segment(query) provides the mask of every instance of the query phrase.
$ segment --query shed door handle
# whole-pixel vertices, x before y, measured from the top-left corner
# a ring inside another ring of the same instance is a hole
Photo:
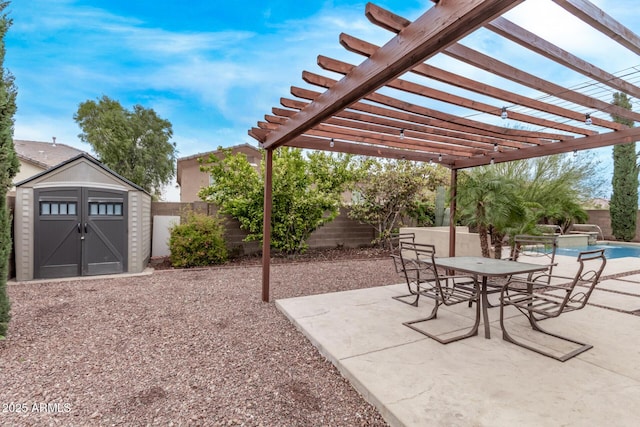
[[[87,233],[88,231],[88,224],[86,223],[84,223],[84,233]]]
[[[81,223],[78,223],[77,225],[77,229],[78,233],[82,233]]]

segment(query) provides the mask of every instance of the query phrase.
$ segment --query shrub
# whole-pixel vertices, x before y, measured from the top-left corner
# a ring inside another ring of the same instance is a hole
[[[224,227],[219,219],[201,214],[189,213],[186,223],[177,225],[172,227],[170,235],[169,246],[171,254],[170,257],[171,262],[174,267],[185,267],[206,266],[214,264],[221,264],[226,262],[228,256],[224,238]]]

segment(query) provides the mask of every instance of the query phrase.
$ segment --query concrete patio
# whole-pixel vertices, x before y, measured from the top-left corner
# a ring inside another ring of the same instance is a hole
[[[640,418],[640,344],[640,317],[632,313],[640,310],[640,274],[605,279],[598,286],[586,308],[544,322],[548,329],[591,344],[594,348],[564,363],[543,356],[502,340],[498,308],[489,309],[492,339],[485,339],[481,331],[478,336],[444,346],[404,326],[402,322],[426,316],[432,307],[432,301],[421,300],[418,308],[397,302],[390,297],[405,293],[406,284],[279,300],[275,304],[339,370],[368,401],[375,405],[391,426],[559,426],[595,426],[600,425],[635,426]],[[475,311],[462,305],[441,310],[437,319],[425,325],[432,331],[449,331],[471,325]],[[603,276],[615,275],[640,268],[638,258],[609,259]],[[506,322],[512,334],[521,337],[529,336],[531,330],[524,317],[512,312]],[[558,265],[553,273],[570,274],[576,263],[573,257],[557,256]],[[533,337],[536,343],[558,351],[557,343]]]

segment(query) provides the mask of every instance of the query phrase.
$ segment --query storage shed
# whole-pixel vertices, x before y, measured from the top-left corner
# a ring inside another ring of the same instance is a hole
[[[124,273],[137,273],[144,270],[149,260],[151,242],[151,196],[140,187],[115,173],[86,153],[83,153],[50,169],[16,184],[16,199],[14,215],[14,235],[16,266],[16,280],[21,281],[37,279]]]

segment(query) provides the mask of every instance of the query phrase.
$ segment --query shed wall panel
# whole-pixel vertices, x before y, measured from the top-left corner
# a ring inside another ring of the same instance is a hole
[[[128,258],[129,264],[129,273],[135,273],[142,272],[146,267],[150,258],[151,248],[151,196],[137,191],[130,191],[129,194],[129,253]]]
[[[34,275],[33,269],[34,241],[33,236],[34,228],[33,189],[29,188],[20,188],[16,190],[16,202],[14,214],[14,232],[16,272],[16,280],[20,281],[33,279]]]

